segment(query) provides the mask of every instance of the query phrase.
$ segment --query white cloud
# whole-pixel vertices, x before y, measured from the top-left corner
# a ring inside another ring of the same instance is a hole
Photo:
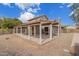
[[[75,13],[76,9],[75,9],[68,15],[71,16]]]
[[[65,5],[67,3],[62,3],[62,5]]]
[[[10,3],[2,3],[2,4],[10,7]]]
[[[70,4],[68,4],[67,7],[70,7],[74,4],[72,3]]]
[[[40,4],[41,3],[16,3],[14,4],[20,8],[20,9],[24,10],[32,7],[33,5],[33,7],[36,6],[38,7],[36,8],[37,10],[41,8],[39,8]]]
[[[14,4],[20,8],[20,9],[24,10],[24,9],[29,7],[33,5],[29,3],[16,3]]]
[[[31,4],[33,3],[24,4],[26,3],[22,4],[14,4],[16,5],[21,9],[24,11],[26,11],[20,15],[19,18],[23,23],[28,22],[26,21],[35,17],[36,16],[32,13],[35,13],[39,10],[41,10],[39,6],[41,5],[37,3]],[[27,8],[27,12],[26,10]],[[33,7],[35,8],[32,8]]]
[[[30,8],[26,10],[29,12],[33,12],[33,10],[34,9]]]
[[[26,21],[35,17],[35,15],[29,12],[24,12],[26,13],[22,13],[19,18],[19,20],[20,20],[24,23],[28,22]]]
[[[16,6],[18,6],[18,8],[22,9],[23,11],[26,11],[26,8],[29,12],[37,12],[38,10],[42,10],[40,9],[40,3],[15,3]],[[6,5],[6,6],[12,7],[10,3],[2,3],[3,5]],[[32,7],[35,7],[34,9]],[[35,6],[36,6],[36,7]]]
[[[74,11],[73,11],[68,15],[70,16],[74,14]]]
[[[15,6],[19,6],[17,7],[20,8],[22,11],[19,17],[18,17],[23,23],[28,22],[26,21],[35,17],[36,16],[32,13],[36,13],[38,10],[42,10],[40,8],[40,3],[15,3]],[[12,7],[10,3],[4,3],[2,4],[8,6]],[[23,12],[24,12],[24,13],[23,14]]]
[[[39,8],[32,9],[34,8],[32,8],[28,8],[27,11],[30,12],[34,12],[35,13],[39,10],[41,9]]]
[[[59,6],[59,8],[63,8],[65,6]]]

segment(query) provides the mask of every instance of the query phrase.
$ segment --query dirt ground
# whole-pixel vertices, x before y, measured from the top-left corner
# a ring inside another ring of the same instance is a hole
[[[10,34],[0,35],[0,55],[3,56],[60,56],[64,55],[64,50],[67,49],[69,50],[71,45],[73,34],[71,33],[62,33],[60,36],[53,40],[48,42],[49,43],[47,43],[43,45],[39,45],[36,43],[32,41],[30,41],[26,39],[24,39],[13,34]]]

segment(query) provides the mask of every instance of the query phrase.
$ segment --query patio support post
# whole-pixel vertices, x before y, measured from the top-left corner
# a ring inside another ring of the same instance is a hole
[[[16,28],[14,28],[14,33],[16,33]]]
[[[15,32],[16,34],[16,29],[17,29],[15,26]]]
[[[22,26],[20,29],[20,33],[22,34]]]
[[[30,35],[32,35],[32,26],[30,26]]]
[[[15,28],[13,28],[13,33],[15,33]]]
[[[60,29],[60,25],[58,25],[58,35],[59,37]]]
[[[40,44],[42,41],[42,25],[40,23]]]
[[[49,29],[50,27],[50,39],[52,39],[52,25],[51,23]]]
[[[36,36],[36,26],[34,26],[34,36]]]
[[[58,28],[58,37],[60,35],[61,27],[61,20],[59,18],[58,23],[59,21]]]
[[[25,34],[27,34],[27,29],[25,29]]]
[[[18,27],[16,27],[16,33],[18,33]]]
[[[28,26],[28,36],[30,40],[30,26]]]

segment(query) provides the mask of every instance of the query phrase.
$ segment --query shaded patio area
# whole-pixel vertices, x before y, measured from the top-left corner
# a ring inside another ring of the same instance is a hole
[[[30,28],[28,31],[28,27],[26,25],[25,27],[19,26],[17,30],[16,29],[16,33],[13,34],[16,34],[23,38],[30,40],[34,41],[40,44],[40,40],[42,45],[44,43],[45,43],[53,39],[55,37],[53,36],[58,36],[58,27],[56,27],[52,26],[52,30],[53,28],[52,32],[50,29],[50,25],[47,25],[41,26],[41,38],[40,35],[40,26],[38,25],[34,25],[36,26],[30,26]],[[30,30],[30,34],[29,36],[29,31]],[[51,37],[51,35],[52,35],[52,36]],[[33,39],[34,40],[32,40],[32,39]]]

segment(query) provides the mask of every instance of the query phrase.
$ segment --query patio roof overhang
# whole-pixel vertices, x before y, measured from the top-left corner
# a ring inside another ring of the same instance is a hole
[[[36,25],[41,25],[39,24],[44,25],[50,25],[48,24],[56,25],[56,26],[60,23],[56,21],[52,21],[46,20],[48,21],[37,21],[33,22],[29,22],[26,24],[31,26]]]
[[[59,22],[55,21],[45,20],[47,21],[37,21],[31,22],[27,22],[27,24],[23,25],[18,25],[13,28],[19,27],[18,28],[30,26],[41,25],[39,24],[44,25],[48,25],[52,24],[52,25],[57,27],[59,24]]]

